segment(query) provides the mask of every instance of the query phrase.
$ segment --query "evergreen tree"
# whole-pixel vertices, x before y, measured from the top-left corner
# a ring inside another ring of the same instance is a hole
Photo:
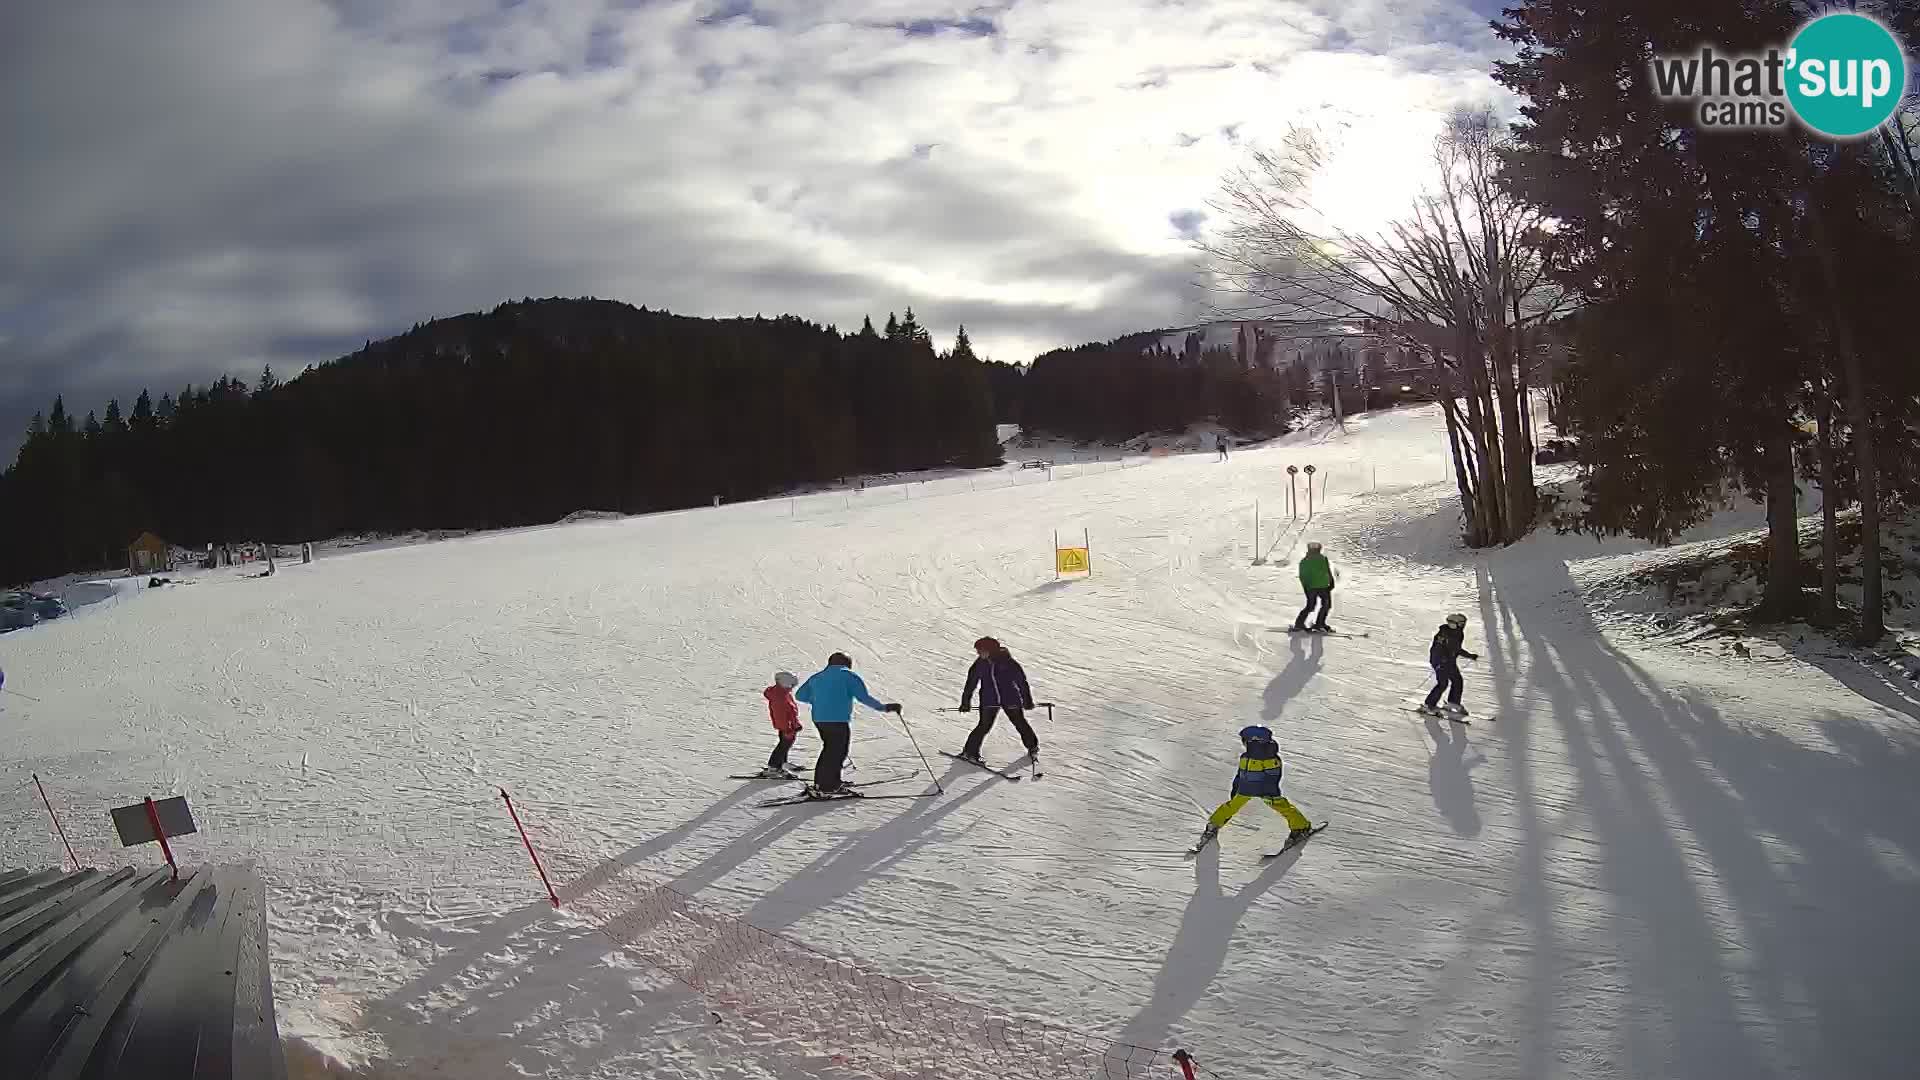
[[[901,336],[901,326],[894,313],[890,312],[884,334],[885,339],[892,341],[898,340]]]
[[[866,339],[875,339],[879,336],[876,332],[869,315],[864,317],[862,327],[859,333],[859,337]]]
[[[931,338],[930,333],[920,326],[910,305],[906,310],[904,318],[897,327],[900,338],[912,344],[924,346],[931,349]]]
[[[1627,0],[1528,0],[1509,9],[1496,31],[1519,47],[1518,59],[1497,65],[1497,78],[1528,101],[1502,183],[1556,220],[1555,244],[1563,278],[1588,304],[1575,323],[1576,362],[1560,383],[1573,391],[1562,403],[1582,432],[1586,527],[1665,541],[1712,512],[1728,479],[1768,504],[1770,555],[1763,608],[1779,619],[1800,607],[1793,451],[1803,417],[1831,414],[1839,385],[1860,480],[1867,584],[1862,636],[1880,633],[1876,484],[1889,473],[1875,456],[1883,436],[1898,455],[1914,443],[1908,351],[1887,313],[1915,288],[1911,217],[1887,212],[1899,202],[1897,170],[1883,157],[1877,173],[1861,152],[1891,141],[1836,147],[1798,133],[1701,133],[1683,108],[1656,101],[1645,57],[1694,49],[1704,37],[1729,54],[1755,52],[1789,38],[1804,14],[1791,4],[1761,0],[1708,0],[1688,5],[1646,5]],[[1857,262],[1874,270],[1847,280]]]
[[[964,325],[961,325],[958,329],[954,346],[951,355],[955,361],[971,364],[977,363],[978,359],[974,353]]]
[[[99,566],[143,528],[188,545],[256,538],[288,542],[349,532],[498,527],[550,521],[582,508],[649,511],[750,498],[855,474],[996,463],[995,400],[985,363],[936,354],[897,332],[889,341],[864,326],[853,336],[795,318],[698,320],[601,301],[549,300],[507,303],[492,311],[430,322],[279,383],[266,375],[254,386],[226,376],[154,401],[143,392],[121,437],[73,435],[73,419],[60,398],[0,479],[5,506],[34,506],[36,528],[0,530],[0,580],[28,579]],[[118,405],[108,406],[108,427],[118,431]],[[803,438],[794,417],[809,417]]]

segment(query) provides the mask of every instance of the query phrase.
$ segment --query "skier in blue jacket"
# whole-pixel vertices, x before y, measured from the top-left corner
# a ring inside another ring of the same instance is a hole
[[[849,750],[852,704],[857,701],[876,711],[900,713],[900,704],[883,704],[872,696],[863,680],[852,669],[852,661],[845,653],[835,652],[828,660],[827,667],[807,679],[795,694],[796,701],[810,705],[812,718],[822,743],[814,772],[814,782],[806,789],[809,796],[844,795],[841,774]]]

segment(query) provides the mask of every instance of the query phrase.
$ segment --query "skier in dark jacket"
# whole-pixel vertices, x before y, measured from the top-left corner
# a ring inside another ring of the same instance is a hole
[[[1026,674],[1020,665],[995,638],[983,637],[974,643],[977,658],[970,667],[958,712],[969,711],[976,687],[979,691],[980,717],[958,758],[983,765],[981,753],[984,740],[994,725],[998,712],[1003,708],[1024,743],[1030,758],[1037,760],[1039,741],[1024,713],[1033,708],[1033,699]]]
[[[1429,657],[1436,676],[1436,682],[1419,711],[1431,715],[1441,715],[1442,711],[1437,705],[1443,691],[1449,696],[1446,711],[1461,716],[1468,715],[1468,710],[1461,704],[1463,681],[1458,665],[1458,657],[1465,656],[1478,661],[1478,655],[1464,649],[1464,630],[1467,620],[1465,615],[1456,613],[1449,616],[1433,637]]]

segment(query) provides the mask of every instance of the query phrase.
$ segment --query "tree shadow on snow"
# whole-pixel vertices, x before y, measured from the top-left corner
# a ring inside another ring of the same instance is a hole
[[[1284,877],[1300,856],[1298,850],[1283,857],[1268,859],[1258,875],[1229,894],[1221,886],[1219,845],[1211,845],[1195,857],[1195,888],[1153,983],[1149,1000],[1126,1025],[1116,1039],[1117,1044],[1150,1047],[1165,1046],[1174,1026],[1202,1001],[1225,964],[1244,916],[1261,896]],[[1114,1051],[1124,1058],[1123,1048]]]
[[[1886,665],[1870,666],[1853,659],[1813,655],[1810,650],[1796,650],[1800,658],[1817,667],[1856,694],[1892,711],[1920,720],[1920,684],[1889,673]]]
[[[1920,736],[1899,746],[1876,728],[1834,714],[1820,723],[1834,750],[1806,746],[1775,730],[1732,723],[1705,696],[1667,692],[1646,671],[1609,644],[1583,608],[1570,607],[1565,632],[1543,633],[1556,618],[1551,608],[1531,602],[1528,620],[1515,619],[1508,595],[1538,601],[1573,587],[1563,563],[1504,569],[1497,555],[1480,574],[1481,610],[1523,834],[1516,901],[1535,930],[1525,1075],[1552,1072],[1556,1028],[1590,1027],[1602,1014],[1579,1005],[1598,991],[1620,994],[1617,1066],[1628,1075],[1904,1075],[1920,1042],[1907,1033],[1920,998],[1906,974],[1920,964],[1920,935],[1912,934],[1910,912],[1920,908],[1920,884],[1896,878],[1868,843],[1878,836],[1914,855],[1920,830],[1909,795]],[[1557,945],[1555,892],[1565,890],[1547,874],[1548,851],[1565,845],[1558,827],[1543,820],[1529,758],[1550,751],[1561,752],[1577,786],[1566,814],[1578,813],[1597,839],[1592,874],[1605,896],[1623,970],[1611,977],[1580,970]],[[1550,708],[1529,712],[1515,694],[1515,659],[1524,659],[1528,696]],[[1541,724],[1558,735],[1558,745],[1535,750],[1530,744]]]

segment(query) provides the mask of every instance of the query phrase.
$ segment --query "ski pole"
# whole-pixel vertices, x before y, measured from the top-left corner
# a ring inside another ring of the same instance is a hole
[[[921,760],[930,778],[934,780],[936,787],[936,791],[943,795],[945,790],[918,745],[910,726],[905,718],[904,709],[896,714],[900,719],[903,727]]]
[[[40,699],[31,696],[9,688],[0,687],[0,689],[9,694],[37,703],[42,703]]]

